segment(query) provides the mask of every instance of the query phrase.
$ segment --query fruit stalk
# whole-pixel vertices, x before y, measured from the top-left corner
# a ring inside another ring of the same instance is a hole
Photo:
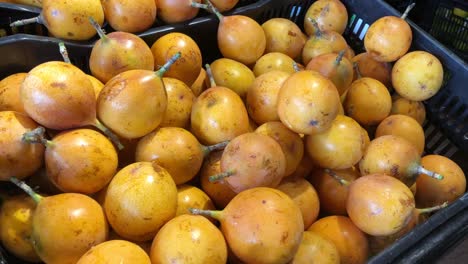
[[[297,63],[295,62],[293,62],[293,67],[295,71],[295,72],[299,72],[300,70],[300,69]]]
[[[402,14],[401,19],[405,20],[409,14],[409,13],[414,7],[416,3],[413,3],[409,5],[406,9],[404,13]]]
[[[357,74],[357,79],[361,79],[362,77],[362,76],[359,69],[358,62],[354,62],[353,64],[353,68],[354,68]]]
[[[90,24],[91,24],[98,34],[99,36],[103,41],[107,41],[108,39],[104,31],[99,24],[95,21],[93,17],[90,16],[89,19]]]
[[[230,141],[228,140],[212,145],[206,146],[202,145],[202,150],[205,157],[211,152],[215,150],[218,150],[223,149],[227,146]]]
[[[432,207],[419,209],[416,209],[420,215],[421,214],[430,213],[444,208],[448,206],[448,202],[444,202],[443,204]]]
[[[64,62],[72,64],[71,63],[71,62],[69,58],[68,52],[64,43],[65,42],[59,42],[59,49],[62,56],[64,60]]]
[[[24,26],[24,25],[36,23],[40,23],[40,16],[35,17],[31,18],[16,21],[10,24],[10,27]]]
[[[335,66],[339,66],[345,54],[345,50],[341,50],[343,51],[340,51],[335,61]]]
[[[418,174],[424,174],[430,177],[434,178],[438,180],[442,180],[444,178],[443,175],[440,174],[429,170],[425,168],[422,166],[418,166],[417,171]]]
[[[344,179],[338,175],[333,171],[329,169],[324,169],[325,172],[331,176],[336,180],[342,185],[345,186],[349,186],[351,183],[348,181]]]
[[[124,149],[124,147],[117,136],[109,129],[105,126],[97,119],[95,119],[95,123],[93,125],[100,130],[107,136],[108,136],[113,143],[117,145],[118,150],[120,150]]]
[[[10,183],[11,182],[20,188],[24,191],[37,203],[39,203],[42,199],[43,197],[35,192],[34,191],[33,189],[24,182],[19,180],[15,177],[11,177],[10,179]]]
[[[217,10],[209,0],[205,0],[206,6],[207,4],[207,8],[206,10],[213,12],[217,17],[220,21],[222,20],[224,16]]]
[[[315,19],[314,19],[310,17],[307,18],[309,22],[311,22],[313,27],[314,27],[315,31],[315,35],[318,39],[319,38],[322,36],[322,31],[321,31],[319,26]]]
[[[229,170],[231,171],[224,172],[214,175],[213,175],[209,177],[209,182],[214,182],[218,181],[227,177],[229,177],[235,174],[235,171]]]
[[[210,210],[206,210],[195,208],[189,208],[190,213],[196,215],[201,215],[211,217],[215,219],[219,220],[221,216],[221,211]]]
[[[207,64],[205,65],[206,71],[206,73],[210,81],[210,85],[211,87],[215,87],[216,85],[216,83],[213,76],[211,68],[209,64]]]
[[[164,73],[168,71],[172,64],[173,65],[181,56],[181,52],[179,51],[170,58],[159,70],[155,72],[158,77],[161,78],[164,74]]]
[[[46,131],[44,127],[39,126],[33,130],[25,133],[22,136],[22,140],[23,142],[32,143],[37,143],[42,144],[47,147],[51,147],[54,145],[52,141],[47,140],[44,135]]]
[[[197,8],[201,8],[207,10],[209,9],[209,6],[205,4],[203,4],[196,2],[191,2],[191,6]]]

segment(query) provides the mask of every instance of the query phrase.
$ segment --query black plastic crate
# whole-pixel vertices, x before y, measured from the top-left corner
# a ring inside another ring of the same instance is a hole
[[[414,23],[409,21],[413,31],[413,43],[412,50],[425,50],[437,56],[445,67],[445,82],[439,93],[426,102],[427,121],[424,125],[426,140],[426,152],[447,156],[456,162],[468,176],[468,94],[464,90],[468,74],[468,65]],[[418,226],[414,230],[381,253],[369,260],[369,263],[425,263],[433,261],[444,250],[468,233],[468,194],[465,194],[462,198],[436,213],[424,223]],[[0,38],[0,53],[3,57],[0,61],[0,78],[18,71],[28,71],[38,64],[50,60],[62,60],[58,47],[59,40],[53,38],[20,34]],[[150,45],[159,37],[171,32],[181,32],[190,35],[200,46],[205,62],[210,62],[219,57],[220,53],[217,47],[216,36],[218,21],[214,15],[207,15],[182,24],[161,26],[145,32],[139,35]],[[348,42],[358,53],[363,51],[362,41],[370,24],[382,16],[390,15],[401,16],[401,14],[382,0],[365,1],[359,0],[342,0],[348,9],[349,23],[344,35]],[[249,16],[261,23],[273,17],[287,18],[295,22],[302,28],[304,16],[307,9],[315,0],[261,0],[251,4],[238,8],[226,14],[240,14]],[[93,43],[66,42],[72,62],[89,73],[87,62]],[[11,261],[10,263],[22,263]]]

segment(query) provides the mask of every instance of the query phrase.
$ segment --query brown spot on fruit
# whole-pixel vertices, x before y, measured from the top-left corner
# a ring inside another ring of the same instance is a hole
[[[296,33],[292,31],[288,31],[288,35],[294,37],[298,35]]]
[[[319,122],[316,120],[311,120],[309,123],[310,126],[317,126]]]
[[[281,241],[280,239],[281,244],[285,244],[287,239],[289,235],[290,234],[286,231],[284,231],[281,236]]]
[[[62,89],[66,88],[66,84],[61,82],[54,82],[50,84],[52,85],[51,86],[56,88],[60,88]]]
[[[395,164],[395,165],[392,166],[390,172],[391,170],[391,175],[396,176],[400,175],[399,174],[399,166]]]

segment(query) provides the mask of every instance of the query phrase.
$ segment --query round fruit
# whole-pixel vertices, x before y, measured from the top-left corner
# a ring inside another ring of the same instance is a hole
[[[354,56],[351,62],[356,63],[356,68],[358,68],[354,70],[354,80],[358,79],[358,75],[357,70],[358,70],[361,77],[369,77],[378,80],[388,88],[390,88],[392,84],[391,83],[391,79],[392,65],[387,62],[383,62],[375,60],[369,53],[365,52]]]
[[[439,205],[445,202],[453,202],[464,194],[466,190],[466,179],[463,170],[453,161],[446,157],[438,155],[426,155],[421,160],[421,165],[427,169],[443,175],[444,179],[441,181],[430,177],[423,173],[418,178],[416,182],[417,191],[416,194],[416,202],[419,207],[429,207]]]
[[[310,20],[313,19],[318,25],[321,30],[327,30],[334,31],[340,34],[343,34],[346,28],[348,21],[348,14],[345,6],[340,1],[332,0],[321,0],[313,3],[308,9],[305,15],[304,20],[304,28],[306,33],[310,36],[316,32],[315,28]]]
[[[176,216],[186,214],[190,214],[189,208],[199,208],[205,210],[214,210],[216,209],[211,200],[209,196],[201,190],[196,187],[184,184],[177,186],[178,202]],[[208,219],[211,220],[213,219]]]
[[[114,231],[124,238],[134,241],[144,241],[151,240],[165,223],[175,216],[177,208],[177,188],[169,173],[163,168],[158,165],[147,162],[136,162],[125,167],[116,174],[110,183],[107,190],[105,198],[104,206],[107,218]]]
[[[36,122],[24,114],[12,111],[0,111],[0,181],[6,181],[11,177],[16,177],[20,179],[24,179],[30,176],[42,166],[44,154],[44,146],[40,144],[30,144],[22,141],[23,134],[39,126]]]
[[[294,60],[290,57],[282,53],[276,52],[270,52],[272,53],[267,53],[258,59],[255,64],[253,68],[254,73],[257,77],[267,72],[272,71],[278,70],[279,71],[283,71],[291,74],[295,72],[294,65]]]
[[[358,123],[351,118],[343,115],[338,115],[332,123],[331,127],[327,130],[321,133],[306,136],[306,149],[312,161],[321,167],[332,169],[345,169],[351,167],[360,161],[363,155],[363,141],[361,132],[362,128]]]
[[[167,106],[165,114],[163,119],[160,125],[162,127],[176,127],[187,128],[190,123],[190,117],[192,106],[196,98],[191,89],[183,82],[173,78],[162,78],[163,83],[166,91],[167,97]]]
[[[0,81],[0,111],[14,111],[26,114],[23,105],[20,94],[21,85],[28,73],[17,73],[8,76]]]
[[[415,146],[420,156],[423,153],[425,144],[425,138],[424,131],[420,124],[416,120],[411,117],[404,115],[390,115],[381,122],[378,126],[375,135],[376,138],[385,135],[393,135],[402,137],[411,142]]]
[[[197,43],[189,36],[185,34],[176,32],[172,32],[161,37],[156,40],[151,47],[151,50],[153,54],[155,68],[163,65],[173,56],[179,51],[181,54],[181,58],[174,63],[169,70],[165,73],[165,77],[171,77],[184,82],[189,87],[193,84],[199,75],[202,67],[202,58],[200,49]]]
[[[191,263],[195,264],[216,263],[227,263],[227,245],[222,233],[215,225],[202,216],[194,215],[180,215],[167,222],[160,230],[155,237],[152,244],[150,254],[152,263]]]
[[[156,0],[157,14],[158,18],[162,21],[168,24],[180,23],[191,19],[195,17],[199,13],[199,8],[193,6],[192,3],[201,3],[201,0]]]
[[[306,65],[314,58],[322,54],[333,53],[338,53],[343,50],[347,49],[348,45],[346,41],[343,36],[338,33],[334,31],[323,31],[319,30],[307,40],[303,48],[302,53],[302,62]]]
[[[311,231],[305,231],[300,245],[298,250],[291,264],[306,264],[311,263],[336,264],[340,264],[340,256],[337,247],[331,241],[327,239],[315,232]]]
[[[397,61],[393,67],[392,72],[392,82],[393,86],[399,95],[407,99],[415,101],[423,101],[428,99],[435,95],[441,88],[443,79],[444,71],[441,62],[433,55],[424,51],[414,51],[407,54]]]
[[[333,121],[338,114],[340,99],[337,89],[332,82],[318,73],[311,71],[302,71],[292,74],[283,84],[278,95],[278,107],[277,111],[281,121],[290,129],[296,132],[309,135],[323,132],[331,127]]]
[[[249,263],[267,264],[272,263],[286,263],[292,260],[301,242],[304,229],[303,222],[300,210],[291,198],[279,190],[265,187],[259,187],[243,191],[233,198],[223,211],[207,211],[192,209],[192,213],[207,215],[215,218],[219,220],[221,224],[221,230],[226,240],[229,247],[238,259],[244,262]]]
[[[123,240],[110,240],[97,245],[92,248],[87,252],[78,260],[77,264],[89,264],[110,263],[114,263],[129,264],[133,263],[146,264],[150,264],[151,262],[149,257],[141,247],[131,242]]]
[[[377,125],[390,114],[392,104],[392,100],[388,89],[380,81],[368,77],[364,77],[353,82],[347,93],[344,103],[344,109],[347,115],[355,120],[362,125]]]
[[[226,87],[232,90],[238,94],[241,98],[245,98],[247,92],[249,88],[255,80],[255,76],[251,69],[241,63],[234,60],[229,59],[225,58],[219,58],[211,63],[210,67],[214,79],[216,84],[220,86]]]
[[[409,116],[413,118],[421,125],[423,125],[426,118],[426,112],[424,104],[422,102],[414,101],[409,100],[400,96],[397,95],[392,97],[392,105],[391,114],[401,114]]]
[[[271,121],[280,121],[278,114],[277,105],[278,94],[283,84],[290,75],[291,74],[281,71],[271,71],[257,77],[247,91],[246,106],[250,117],[259,125]]]
[[[301,53],[303,47],[305,43],[306,39],[304,35],[300,29],[295,23],[288,19],[282,18],[271,18],[262,24],[262,27],[265,33],[266,39],[266,46],[265,53],[275,52],[279,52],[287,55],[293,59],[298,57]]]
[[[357,179],[350,184],[346,206],[349,217],[363,232],[373,236],[382,236],[391,235],[401,230],[410,219],[415,208],[415,202],[414,197],[410,189],[404,184],[396,178],[378,173],[364,176]]]
[[[141,32],[151,27],[155,23],[157,11],[155,0],[141,0],[137,1],[115,0],[104,0],[106,1],[101,1],[106,20],[115,31],[119,31],[131,33]]]

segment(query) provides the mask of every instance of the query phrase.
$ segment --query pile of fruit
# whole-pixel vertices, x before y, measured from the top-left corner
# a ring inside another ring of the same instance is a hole
[[[342,36],[348,21],[347,9],[339,0],[318,0],[309,6],[302,26],[282,18],[272,18],[261,25],[244,15],[224,16],[209,2],[197,5],[214,13],[219,19],[217,42],[223,56],[203,68],[200,48],[190,36],[180,33],[168,33],[149,45],[131,32],[118,31],[107,34],[100,29],[103,16],[87,18],[81,22],[99,35],[89,59],[90,75],[70,63],[65,45],[59,46],[65,60],[42,63],[28,72],[13,74],[0,81],[0,178],[15,194],[1,192],[0,239],[7,251],[25,261],[55,264],[90,263],[363,263],[399,239],[437,210],[446,206],[464,194],[466,187],[465,175],[458,165],[445,156],[424,154],[425,139],[422,125],[425,120],[424,100],[434,96],[442,86],[443,68],[436,56],[424,51],[409,51],[413,33],[403,17],[384,16],[371,25],[364,39],[366,52],[356,55]]]

